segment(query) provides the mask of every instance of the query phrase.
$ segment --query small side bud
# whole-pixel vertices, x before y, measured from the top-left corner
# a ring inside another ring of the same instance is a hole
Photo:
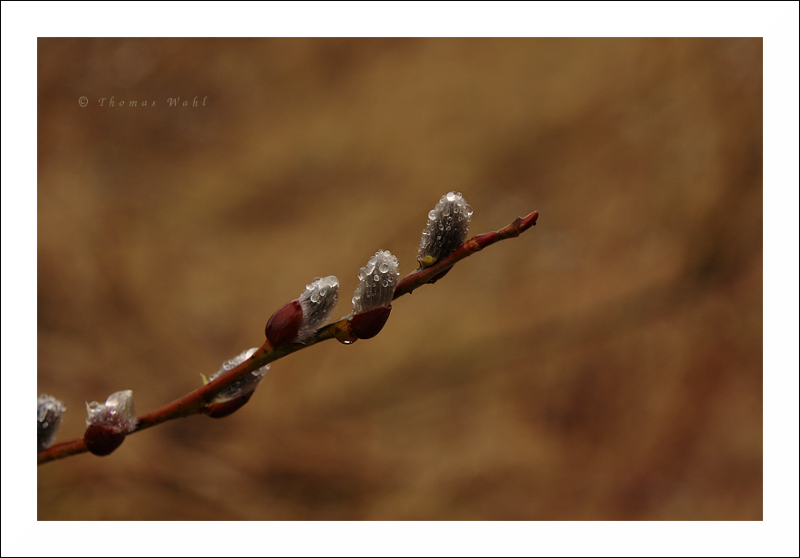
[[[45,394],[39,396],[37,403],[38,424],[37,429],[38,438],[37,451],[42,451],[52,445],[55,440],[61,424],[61,418],[67,407],[60,400]]]
[[[237,380],[219,393],[203,410],[205,414],[213,418],[221,418],[231,414],[246,404],[252,396],[256,388],[263,379],[270,366],[266,365]],[[221,375],[231,370],[248,359],[256,352],[258,348],[251,348],[224,362],[221,368],[207,379],[203,376],[203,380],[206,385]]]
[[[273,347],[277,347],[286,343],[291,342],[296,338],[303,320],[303,310],[298,300],[293,300],[286,304],[275,312],[268,321],[265,328],[265,334],[270,343]]]
[[[450,255],[466,240],[473,211],[472,207],[467,204],[461,193],[449,192],[441,198],[433,210],[428,213],[427,227],[423,231],[417,258],[421,268],[425,268]]]
[[[86,420],[87,428],[84,434],[84,442],[88,450],[95,455],[102,456],[108,455],[120,446],[124,440],[126,435],[135,429],[137,422],[135,415],[133,400],[133,394],[131,390],[126,390],[115,393],[108,397],[105,403],[92,402],[86,404],[88,416]]]
[[[354,294],[353,299],[354,316],[350,321],[350,332],[358,338],[366,339],[376,336],[384,325],[391,310],[391,304],[397,284],[399,274],[397,258],[388,251],[379,251],[369,259],[366,266],[360,269],[358,275],[360,282]]]
[[[317,278],[305,288],[299,299],[303,314],[303,319],[297,335],[297,342],[303,342],[310,338],[330,317],[338,300],[339,281],[334,275],[323,278]]]

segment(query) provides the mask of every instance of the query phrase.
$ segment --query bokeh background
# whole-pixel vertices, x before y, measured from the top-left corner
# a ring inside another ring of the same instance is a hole
[[[77,456],[38,468],[38,519],[191,520],[223,519],[762,520],[762,40],[749,39],[38,39],[38,389],[67,403],[59,442],[83,435],[84,403],[132,388],[139,413],[151,410],[195,388],[225,360],[262,342],[265,320],[315,277],[334,274],[342,286],[337,316],[347,314],[357,271],[378,248],[398,255],[402,276],[411,271],[428,210],[448,191],[460,191],[474,208],[472,233],[496,230],[520,215],[540,211],[537,227],[463,261],[444,280],[397,300],[391,318],[379,336],[347,347],[329,340],[276,362],[248,405],[223,421],[191,416],[135,435],[110,457]],[[178,97],[202,106],[169,107],[166,99]]]

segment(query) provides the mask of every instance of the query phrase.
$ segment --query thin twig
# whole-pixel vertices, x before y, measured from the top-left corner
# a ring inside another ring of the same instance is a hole
[[[202,413],[205,408],[221,391],[246,375],[280,358],[320,342],[333,338],[343,339],[348,321],[351,316],[348,315],[318,330],[313,337],[302,343],[290,343],[273,348],[267,340],[251,357],[234,368],[222,374],[209,383],[198,388],[180,398],[137,418],[136,428],[131,433],[143,430],[170,420]],[[467,240],[451,254],[429,267],[412,272],[398,283],[393,300],[411,292],[422,285],[435,282],[442,277],[459,261],[501,240],[515,237],[535,225],[538,218],[538,212],[534,211],[525,217],[516,219],[511,223],[498,231],[481,234]],[[86,452],[87,448],[82,438],[54,445],[38,453],[38,465]]]

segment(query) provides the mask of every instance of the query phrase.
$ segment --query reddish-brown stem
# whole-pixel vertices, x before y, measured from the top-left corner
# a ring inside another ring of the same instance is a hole
[[[346,316],[322,328],[311,338],[302,343],[288,343],[275,348],[267,341],[247,360],[207,384],[196,389],[180,398],[137,418],[137,424],[132,433],[140,431],[170,420],[201,413],[217,394],[247,374],[287,355],[322,341],[336,337],[340,338],[350,316]],[[498,231],[481,234],[466,241],[450,255],[428,267],[412,272],[398,283],[393,299],[410,293],[417,288],[440,278],[459,261],[501,240],[515,237],[536,224],[538,212],[534,211],[525,217],[516,219],[511,223]],[[38,453],[38,465],[85,452],[86,446],[82,438],[55,445]]]
[[[38,464],[40,465],[44,463],[82,453],[88,451],[82,437],[71,441],[56,444],[42,451],[38,452]]]

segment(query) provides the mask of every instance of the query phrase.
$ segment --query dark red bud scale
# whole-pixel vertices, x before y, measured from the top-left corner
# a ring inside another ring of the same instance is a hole
[[[88,451],[97,456],[105,456],[110,454],[118,448],[124,441],[126,434],[111,426],[100,424],[88,426],[83,438]]]
[[[213,402],[206,405],[203,409],[203,413],[212,418],[222,418],[230,415],[245,405],[252,396],[255,390],[252,391],[230,400],[222,402]]]
[[[270,318],[266,324],[265,333],[267,338],[273,347],[278,347],[278,346],[292,341],[296,338],[303,319],[303,314],[302,307],[298,300],[293,300],[286,304],[275,312]]]
[[[352,334],[361,339],[368,339],[377,335],[385,325],[391,311],[391,305],[387,306],[379,307],[354,315],[350,322],[350,330]]]

